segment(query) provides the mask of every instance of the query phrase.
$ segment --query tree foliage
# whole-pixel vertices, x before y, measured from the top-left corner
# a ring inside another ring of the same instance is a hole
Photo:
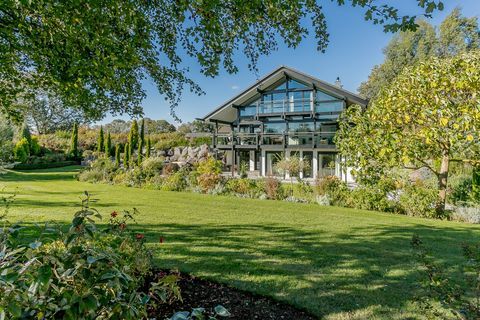
[[[99,153],[103,153],[105,150],[105,143],[104,145],[105,140],[104,135],[104,131],[102,126],[100,126],[100,129],[98,134],[97,143],[97,150]]]
[[[385,59],[383,63],[374,67],[371,72],[367,81],[362,83],[358,91],[367,98],[375,98],[381,89],[391,84],[398,74],[400,74],[405,67],[414,65],[433,57],[445,57],[457,55],[459,53],[480,48],[480,33],[477,17],[469,18],[462,16],[460,9],[456,8],[447,16],[438,29],[426,21],[418,21],[419,27],[414,31],[406,31],[398,33],[393,38],[384,50]]]
[[[70,156],[71,156],[76,159],[79,157],[78,146],[78,124],[75,122],[73,125],[71,137],[70,147],[69,152]]]
[[[105,144],[105,155],[109,158],[112,152],[112,141],[110,132],[107,133],[107,138]]]
[[[87,123],[91,120],[80,110],[67,106],[65,106],[59,98],[49,94],[41,93],[43,94],[35,94],[34,98],[25,105],[24,114],[27,121],[38,134],[54,133],[55,131],[62,130],[68,130],[73,127],[74,123]]]
[[[258,1],[242,0],[215,1],[211,0],[172,1],[168,0],[140,1],[127,0],[123,1],[95,1],[49,0],[27,1],[5,0],[0,3],[0,109],[16,118],[20,117],[26,103],[33,98],[32,91],[47,90],[60,99],[65,106],[73,106],[93,118],[102,118],[107,112],[137,114],[141,113],[140,102],[146,96],[140,82],[149,76],[173,108],[178,104],[182,90],[186,87],[199,94],[202,90],[190,79],[184,66],[182,56],[196,59],[203,74],[207,76],[218,75],[220,67],[231,73],[238,71],[233,55],[240,50],[249,61],[249,68],[255,69],[260,55],[269,54],[277,48],[278,41],[295,48],[312,30],[316,37],[318,50],[324,51],[329,41],[326,20],[320,1],[308,0],[279,1],[275,0]],[[416,28],[415,16],[401,15],[397,9],[374,0],[349,0],[350,5],[364,8],[365,19],[384,26],[385,32]],[[426,16],[444,7],[440,0],[416,0]],[[345,4],[346,0],[333,0],[340,5]],[[307,27],[306,20],[310,20],[311,27]]]
[[[449,162],[453,160],[478,159],[480,152],[480,52],[471,52],[448,58],[432,58],[414,67],[409,67],[364,110],[359,107],[350,108],[344,113],[336,139],[337,144],[342,154],[346,156],[348,166],[359,168],[357,174],[364,178],[369,178],[381,175],[384,170],[399,166],[414,168],[426,167],[432,171],[438,179],[440,203],[438,209],[444,209],[449,166]],[[433,160],[440,160],[439,165]]]
[[[128,139],[128,141],[131,151],[130,153],[133,154],[133,149],[134,151],[137,146],[139,135],[138,124],[136,120],[133,120],[131,125],[129,134]]]

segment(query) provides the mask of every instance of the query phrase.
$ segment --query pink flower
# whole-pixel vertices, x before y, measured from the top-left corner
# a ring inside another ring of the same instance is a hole
[[[112,219],[113,218],[117,217],[118,213],[115,211],[114,210],[111,214]]]

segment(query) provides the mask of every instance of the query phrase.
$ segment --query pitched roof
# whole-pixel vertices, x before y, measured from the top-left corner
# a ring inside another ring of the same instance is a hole
[[[358,104],[364,107],[368,104],[368,101],[362,97],[356,94],[332,84],[316,78],[297,70],[287,66],[280,66],[251,85],[246,89],[222,104],[200,120],[209,121],[234,121],[236,117],[236,109],[232,106],[237,105],[241,105],[251,100],[256,96],[259,95],[258,90],[264,90],[283,79],[287,76],[292,79],[298,80],[311,86],[321,90],[338,98],[345,100],[349,104]]]

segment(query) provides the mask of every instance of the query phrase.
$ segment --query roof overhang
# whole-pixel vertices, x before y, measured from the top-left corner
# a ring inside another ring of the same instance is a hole
[[[201,119],[210,122],[234,122],[237,118],[237,106],[246,104],[260,97],[261,92],[265,91],[284,80],[288,77],[299,81],[313,88],[316,88],[342,100],[346,101],[347,105],[357,104],[365,108],[369,101],[356,94],[332,84],[321,80],[294,69],[286,66],[282,66],[268,74],[231,99],[227,101]]]

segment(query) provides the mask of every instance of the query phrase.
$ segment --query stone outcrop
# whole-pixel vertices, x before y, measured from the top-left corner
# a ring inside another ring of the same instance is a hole
[[[190,163],[188,164],[192,164],[204,160],[210,156],[215,156],[214,152],[210,149],[208,145],[205,144],[198,147],[175,147],[167,151],[158,152],[156,156],[164,156],[166,162],[174,162],[180,165]]]

